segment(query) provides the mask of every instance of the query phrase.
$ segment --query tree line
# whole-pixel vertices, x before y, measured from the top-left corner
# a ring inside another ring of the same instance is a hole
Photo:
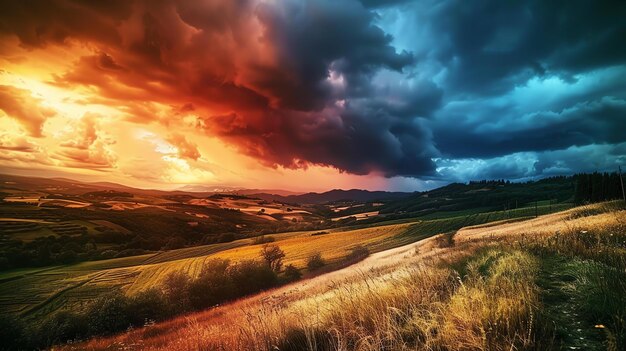
[[[622,187],[622,181],[619,173],[615,172],[610,173],[606,172],[602,173],[598,172],[592,173],[582,173],[574,175],[576,181],[575,198],[575,202],[579,204],[586,203],[591,203],[619,199],[623,198]]]

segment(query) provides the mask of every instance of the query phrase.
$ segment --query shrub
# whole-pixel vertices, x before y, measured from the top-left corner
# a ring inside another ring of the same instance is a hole
[[[193,309],[201,309],[211,307],[226,300],[232,299],[235,294],[235,287],[231,278],[228,274],[227,270],[230,264],[228,260],[220,260],[216,259],[210,261],[204,266],[202,271],[198,277],[189,283],[187,291],[188,297],[190,304]]]
[[[271,236],[267,236],[261,235],[262,236],[255,237],[253,241],[253,244],[257,245],[260,244],[270,243],[275,241],[275,238]]]
[[[151,321],[159,321],[169,317],[172,313],[172,308],[167,302],[165,294],[162,290],[155,288],[150,288],[134,295],[128,298],[127,311],[132,325],[137,326],[142,326]]]
[[[100,298],[95,301],[88,309],[86,313],[89,332],[94,335],[102,335],[109,334],[126,329],[131,325],[131,317],[128,312],[128,299],[119,290],[114,292]]]
[[[59,311],[46,318],[36,331],[37,344],[48,346],[67,342],[67,341],[80,339],[88,335],[88,325],[86,315],[68,311]]]
[[[26,342],[26,336],[25,327],[17,316],[7,315],[3,315],[0,319],[0,350],[4,351],[25,349],[29,348]]]
[[[77,253],[71,250],[61,252],[57,257],[57,260],[62,263],[65,264],[69,264],[74,263],[77,259]]]
[[[173,311],[180,313],[188,310],[190,305],[189,292],[190,279],[188,275],[180,272],[173,272],[167,276],[162,286],[162,290],[164,293],[165,297]]]
[[[453,231],[441,235],[437,237],[435,241],[438,247],[441,248],[449,248],[454,246],[454,236],[457,232]]]
[[[285,280],[288,282],[292,282],[300,279],[302,275],[299,269],[292,264],[290,264],[285,267],[284,274]]]
[[[361,245],[357,245],[350,250],[350,252],[347,257],[348,260],[352,260],[356,261],[357,260],[361,260],[365,258],[370,254],[369,250],[365,247]]]
[[[320,253],[315,253],[315,254],[308,258],[307,261],[307,268],[309,271],[313,271],[319,269],[324,266],[325,266],[326,263],[323,258],[322,258]]]
[[[237,291],[237,297],[254,293],[275,286],[277,282],[277,276],[275,271],[268,266],[253,260],[245,260],[230,267],[229,274]]]

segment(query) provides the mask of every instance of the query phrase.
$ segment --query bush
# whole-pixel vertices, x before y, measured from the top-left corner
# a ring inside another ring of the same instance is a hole
[[[4,351],[15,350],[21,350],[29,348],[26,342],[26,334],[25,327],[21,321],[17,316],[7,315],[3,315],[0,319],[0,350]]]
[[[275,286],[277,283],[277,274],[267,266],[256,261],[248,260],[231,265],[228,260],[219,260],[215,259],[207,263],[198,278],[192,281],[189,286],[188,293],[192,309],[201,309],[211,307],[223,302],[246,295],[258,292],[265,289]]]
[[[446,233],[436,237],[435,241],[438,247],[441,248],[446,248],[453,247],[454,245],[454,236],[456,232],[452,232]]]
[[[307,259],[307,268],[309,271],[313,271],[319,269],[324,266],[325,266],[326,263],[323,258],[322,258],[320,253],[316,253]]]
[[[127,329],[131,324],[131,317],[129,313],[129,302],[125,295],[120,291],[114,291],[114,292],[102,297],[98,299],[90,306],[86,312],[88,326],[90,334],[95,335],[104,335]]]
[[[172,308],[167,302],[165,294],[162,290],[155,288],[150,288],[128,298],[127,310],[130,318],[130,323],[135,326],[142,326],[151,321],[160,321],[172,315]]]
[[[215,259],[206,263],[198,277],[189,283],[187,294],[189,299],[191,308],[196,309],[201,309],[211,307],[226,300],[232,299],[235,295],[235,287],[232,280],[227,271],[230,264],[228,260],[223,260]]]
[[[237,297],[255,293],[267,289],[276,285],[277,281],[277,273],[268,266],[253,260],[247,260],[238,263],[230,267],[229,274],[237,291]]]
[[[347,259],[352,261],[361,260],[369,256],[370,252],[367,248],[361,245],[357,245],[351,249],[349,255],[348,253]]]
[[[77,258],[77,253],[71,250],[61,252],[57,257],[57,260],[60,262],[64,264],[70,264],[76,262]]]
[[[42,345],[49,346],[61,343],[65,343],[71,340],[77,340],[87,336],[88,334],[88,324],[85,315],[68,311],[59,311],[46,318],[41,324],[36,332],[37,344]]]
[[[299,269],[292,264],[290,264],[285,267],[284,274],[285,280],[288,282],[292,282],[298,280],[302,277],[302,275]]]
[[[189,288],[191,281],[189,275],[179,272],[173,272],[167,276],[162,286],[162,290],[165,296],[166,300],[169,304],[171,309],[177,313],[181,313],[186,311],[190,308]]]
[[[262,262],[251,260],[244,261],[231,265],[228,260],[215,259],[206,263],[198,277],[192,280],[188,275],[178,272],[169,275],[160,289],[152,288],[129,297],[117,290],[96,300],[82,313],[63,311],[57,312],[46,319],[36,328],[28,332],[21,325],[18,320],[0,318],[0,350],[37,349],[74,340],[117,333],[132,327],[141,327],[152,321],[159,321],[190,310],[211,307],[223,302],[261,291],[278,285],[278,278],[276,272]],[[33,345],[26,345],[26,341],[30,341]]]
[[[267,236],[261,235],[262,236],[255,237],[253,241],[253,244],[257,245],[260,244],[270,243],[275,241],[275,238],[271,236]]]

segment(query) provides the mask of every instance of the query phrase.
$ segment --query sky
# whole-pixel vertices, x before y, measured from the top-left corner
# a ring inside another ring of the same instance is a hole
[[[103,2],[82,0],[1,1],[0,5],[0,172],[45,177],[61,176],[88,181],[110,181],[138,187],[171,189],[190,184],[319,191],[335,188],[406,191],[425,190],[452,182],[485,179],[521,181],[578,172],[613,171],[626,160],[626,1],[567,1],[435,0],[413,1],[355,0],[115,0]]]

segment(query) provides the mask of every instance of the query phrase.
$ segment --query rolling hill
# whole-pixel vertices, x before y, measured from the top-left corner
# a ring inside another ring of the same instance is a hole
[[[312,192],[298,195],[292,195],[284,196],[266,192],[249,194],[252,196],[264,199],[268,201],[277,201],[285,203],[306,204],[324,204],[341,201],[346,202],[361,202],[384,201],[394,200],[408,197],[413,193],[401,192],[371,191],[356,189],[347,190],[336,189],[321,193]]]

